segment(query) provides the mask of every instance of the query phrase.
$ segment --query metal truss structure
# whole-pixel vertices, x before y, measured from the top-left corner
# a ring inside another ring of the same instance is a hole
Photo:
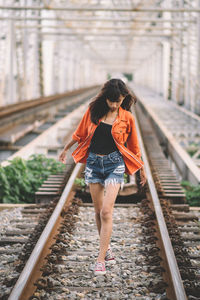
[[[132,76],[135,83],[152,89],[168,99],[172,100],[194,112],[200,115],[200,0],[84,0],[80,1],[76,0],[0,0],[0,22],[1,26],[0,39],[0,105],[6,105],[43,96],[60,93],[90,85],[102,83],[110,76],[120,76],[128,74]]]

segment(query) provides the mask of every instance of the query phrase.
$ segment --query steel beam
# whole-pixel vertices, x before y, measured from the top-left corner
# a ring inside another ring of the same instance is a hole
[[[13,103],[15,99],[14,94],[14,59],[15,45],[15,40],[14,36],[15,36],[14,30],[14,26],[13,21],[10,21],[9,28],[9,37],[8,35],[9,41],[9,46],[8,50],[9,54],[8,69],[9,73],[8,74],[8,87],[6,93],[7,91],[7,100],[8,100],[6,104],[11,104]]]
[[[138,19],[127,17],[128,18],[124,18],[118,17],[117,19],[112,17],[107,18],[103,17],[104,18],[98,17],[90,17],[86,18],[80,17],[68,17],[70,18],[63,17],[57,18],[59,17],[11,17],[7,16],[9,17],[0,17],[0,20],[5,20],[5,21],[9,20],[18,21],[41,21],[43,20],[47,21],[51,21],[68,22],[68,21],[73,22],[97,22],[101,21],[106,22],[131,22],[144,23],[148,22],[165,23],[167,22],[172,23],[183,23],[183,19],[171,19],[151,18],[141,18],[143,19],[136,18]],[[198,21],[195,19],[190,19],[186,18],[185,17],[184,22],[191,23],[195,23]]]
[[[126,36],[131,38],[138,37],[169,37],[177,35],[175,33],[167,34],[163,33],[157,34],[153,34],[133,33],[135,34],[127,33],[91,33],[87,33],[75,32],[77,33],[69,32],[42,32],[41,35],[54,35],[58,36],[62,35],[71,36],[106,36],[110,37],[108,36],[126,37]],[[30,33],[35,33],[33,32],[32,32]]]
[[[14,27],[17,28],[24,28],[29,29],[42,28],[51,28],[56,29],[60,28],[65,29],[84,29],[91,30],[95,29],[100,30],[114,30],[116,33],[116,30],[131,30],[132,33],[132,31],[145,30],[153,30],[160,31],[164,30],[177,31],[183,31],[188,29],[188,25],[187,27],[178,28],[170,27],[157,27],[153,26],[147,27],[143,27],[131,28],[132,24],[127,27],[119,26],[108,26],[110,27],[102,26],[103,27],[97,26],[81,26],[83,25],[77,26],[73,26],[65,24],[61,25],[50,25],[43,24],[39,25],[18,25]]]
[[[149,12],[153,13],[162,12],[168,12],[175,13],[180,12],[182,13],[187,12],[192,13],[190,12],[195,12],[199,13],[200,11],[200,7],[196,8],[195,7],[185,8],[174,8],[168,7],[170,8],[165,8],[159,7],[161,8],[155,7],[139,7],[141,8],[135,7],[136,8],[119,7],[113,6],[115,7],[103,7],[99,6],[87,7],[80,7],[76,6],[70,7],[63,7],[41,6],[43,7],[35,6],[0,6],[0,9],[13,10],[36,10],[41,11],[39,10],[54,11],[68,11],[72,12],[75,11],[80,12],[89,11],[96,12],[94,11],[119,12]]]
[[[121,37],[122,41],[117,38],[117,36],[104,37],[98,36],[92,38],[94,39],[90,39],[90,35],[89,37],[82,37],[85,38],[81,41],[89,43],[90,46],[92,42],[98,43],[96,42],[103,42],[107,43],[105,45],[106,47],[108,42],[119,42],[119,41],[123,42],[129,40],[136,40],[142,42],[148,42],[148,41],[147,37],[150,37],[152,40],[152,45],[153,43],[158,41],[158,38],[162,38],[168,40],[171,38],[159,36],[151,36],[147,35],[149,36],[143,36],[127,37]],[[69,42],[69,41],[73,42],[78,40],[77,39],[78,36],[74,35],[75,36],[68,36],[66,40],[66,38],[61,38],[65,35],[62,35],[56,39],[54,36],[56,35],[56,34],[52,36],[50,35],[46,35],[45,40],[58,41]],[[143,41],[142,39],[143,37]],[[81,36],[80,37],[81,39]]]

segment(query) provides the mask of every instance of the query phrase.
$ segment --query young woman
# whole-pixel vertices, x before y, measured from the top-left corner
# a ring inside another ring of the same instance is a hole
[[[115,263],[115,259],[113,255],[109,244],[112,230],[112,216],[114,205],[120,186],[124,181],[124,173],[133,174],[140,169],[141,185],[144,185],[146,181],[135,125],[134,118],[130,111],[131,105],[137,101],[135,95],[131,94],[124,82],[119,79],[111,79],[105,83],[100,92],[90,104],[79,125],[73,135],[71,140],[65,147],[59,157],[60,162],[66,163],[66,154],[68,149],[78,141],[78,146],[72,154],[75,162],[79,162],[86,163],[85,176],[85,181],[89,186],[91,195],[94,205],[96,222],[100,238],[100,249],[94,271],[95,275],[102,275],[106,273],[105,262],[110,263]]]

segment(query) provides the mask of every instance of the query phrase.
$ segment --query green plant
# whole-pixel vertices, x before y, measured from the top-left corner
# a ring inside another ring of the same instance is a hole
[[[78,176],[75,180],[75,184],[80,187],[82,191],[85,191],[85,188],[86,186],[84,178],[78,178]]]
[[[182,181],[181,184],[184,189],[186,196],[187,203],[191,206],[200,206],[200,185],[196,185],[196,186],[191,184],[190,182],[186,181]]]
[[[125,172],[124,174],[124,182],[125,184],[128,183],[129,177]]]
[[[187,153],[192,157],[198,150],[199,149],[199,145],[195,143],[191,143],[186,149]]]
[[[47,158],[43,155],[33,155],[27,160],[17,157],[11,161],[9,165],[5,167],[0,167],[0,203],[32,203],[34,200],[34,194],[41,185],[44,180],[51,174],[55,174],[64,170],[65,166],[60,162],[56,161],[55,159]]]

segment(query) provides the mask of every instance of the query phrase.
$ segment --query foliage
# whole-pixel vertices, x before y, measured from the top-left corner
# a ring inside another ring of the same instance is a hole
[[[196,186],[191,184],[190,182],[186,181],[182,181],[182,183],[181,184],[184,189],[186,196],[187,203],[191,206],[200,206],[200,185],[196,185]]]
[[[196,143],[192,143],[186,148],[188,149],[186,149],[188,154],[192,157],[198,150],[199,149],[199,145]]]
[[[132,81],[133,79],[133,74],[131,73],[123,73],[123,75],[129,80],[127,81]]]
[[[86,185],[84,178],[78,178],[78,176],[75,180],[75,184],[81,188],[81,191],[85,191]]]
[[[124,182],[125,184],[128,183],[129,177],[125,172],[124,174]]]
[[[75,180],[75,184],[80,185],[78,186],[85,187],[86,186],[84,178],[78,178],[78,176]]]
[[[34,194],[41,185],[43,181],[47,179],[50,174],[55,174],[64,170],[65,166],[61,163],[51,158],[47,158],[43,155],[39,154],[40,155],[33,155],[27,160],[17,157],[10,161],[10,165],[3,167],[0,166],[0,203],[32,203],[34,200]]]

